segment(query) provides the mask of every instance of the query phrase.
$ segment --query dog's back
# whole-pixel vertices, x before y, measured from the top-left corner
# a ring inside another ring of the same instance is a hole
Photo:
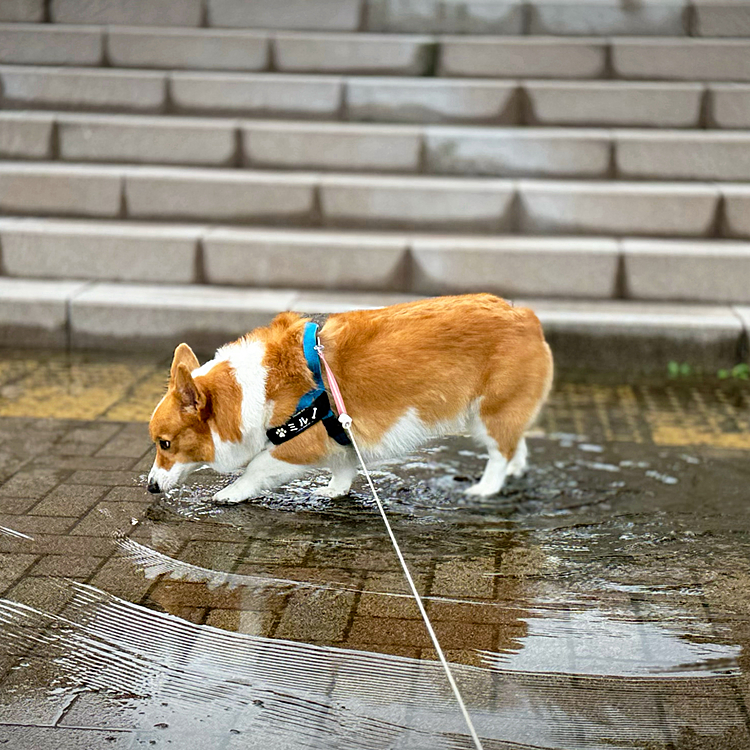
[[[331,316],[320,334],[350,413],[369,452],[383,455],[410,448],[432,435],[467,429],[509,462],[513,459],[525,430],[536,416],[549,391],[552,379],[552,358],[536,315],[527,308],[516,308],[494,296],[484,294],[430,299],[376,310],[357,311]]]

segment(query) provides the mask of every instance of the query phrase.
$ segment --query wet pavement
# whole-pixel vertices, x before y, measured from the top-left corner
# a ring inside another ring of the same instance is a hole
[[[25,352],[3,358],[0,369],[0,746],[12,748],[121,748],[412,749],[473,747],[363,480],[346,500],[329,501],[310,495],[325,477],[302,480],[252,503],[228,508],[213,506],[209,498],[231,478],[201,471],[185,489],[157,498],[145,492],[144,476],[153,459],[145,423],[166,382],[167,361]],[[750,385],[737,381],[579,382],[561,377],[530,441],[530,471],[496,498],[479,499],[461,494],[480,475],[484,459],[468,438],[452,438],[373,470],[381,495],[486,749],[551,748],[750,749],[750,492]]]

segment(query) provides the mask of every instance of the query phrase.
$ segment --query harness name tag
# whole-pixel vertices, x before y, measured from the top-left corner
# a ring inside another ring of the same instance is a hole
[[[279,426],[268,429],[266,434],[271,443],[279,445],[293,438],[323,419],[331,411],[327,393],[323,392],[315,399],[311,405],[297,412],[286,422]]]

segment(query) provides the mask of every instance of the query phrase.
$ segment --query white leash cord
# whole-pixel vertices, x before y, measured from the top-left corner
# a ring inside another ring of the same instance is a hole
[[[484,750],[474,727],[473,723],[431,623],[402,553],[395,537],[381,501],[371,478],[351,429],[351,419],[348,414],[343,413],[340,421],[347,431],[354,447],[385,526],[426,627],[467,725],[471,737],[477,750]]]
[[[315,349],[324,365],[335,404],[339,412],[338,420],[346,431],[354,447],[383,521],[428,632],[450,684],[468,728],[475,747],[479,750],[484,750],[477,734],[472,721],[429,618],[387,517],[383,506],[367,468],[351,428],[353,420],[346,410],[342,395],[335,377],[323,354],[323,347],[318,339]]]

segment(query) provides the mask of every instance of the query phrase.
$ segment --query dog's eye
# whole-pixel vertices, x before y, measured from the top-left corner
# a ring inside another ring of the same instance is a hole
[[[169,440],[161,440],[160,439],[159,444],[162,450],[167,450],[170,448],[171,444]]]

